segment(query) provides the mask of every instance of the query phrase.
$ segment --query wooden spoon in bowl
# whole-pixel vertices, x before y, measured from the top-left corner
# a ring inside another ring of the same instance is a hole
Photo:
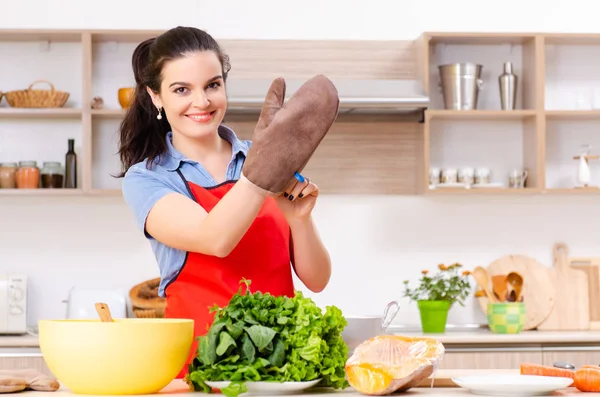
[[[522,294],[523,279],[521,275],[519,273],[515,272],[510,272],[507,276],[507,283],[511,285],[513,290],[515,294],[515,302],[520,302],[522,298],[521,294]]]
[[[108,305],[104,303],[98,302],[99,303],[95,303],[95,307],[98,314],[99,315],[102,322],[112,322],[114,321],[111,315]]]

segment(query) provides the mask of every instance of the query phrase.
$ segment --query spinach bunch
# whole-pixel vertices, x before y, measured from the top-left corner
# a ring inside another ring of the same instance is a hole
[[[199,337],[198,352],[190,365],[186,380],[197,391],[211,392],[205,381],[231,381],[228,387],[220,390],[226,397],[234,397],[246,391],[244,381],[271,381],[276,382],[321,380],[318,385],[338,389],[348,387],[344,367],[348,354],[348,348],[342,338],[342,332],[347,323],[340,309],[334,306],[327,306],[324,312],[310,299],[297,290],[294,297],[274,296],[268,293],[250,292],[250,280],[241,280],[247,286],[244,293],[241,288],[224,308],[214,307],[210,310],[215,312],[215,318],[206,335]]]

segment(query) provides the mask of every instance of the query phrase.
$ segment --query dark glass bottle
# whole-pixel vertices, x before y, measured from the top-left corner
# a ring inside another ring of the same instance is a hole
[[[65,156],[65,188],[77,188],[77,156],[74,150],[74,139],[68,139],[68,150]]]

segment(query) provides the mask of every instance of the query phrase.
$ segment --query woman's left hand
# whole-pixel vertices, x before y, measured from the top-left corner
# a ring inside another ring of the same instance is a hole
[[[277,198],[278,205],[288,220],[308,218],[309,217],[316,202],[317,197],[319,193],[319,189],[317,185],[311,182],[309,178],[305,177],[304,182],[294,181],[291,186],[286,189],[284,193]]]

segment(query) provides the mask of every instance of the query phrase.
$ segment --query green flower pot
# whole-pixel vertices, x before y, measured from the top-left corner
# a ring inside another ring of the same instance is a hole
[[[432,301],[422,300],[417,302],[420,314],[423,333],[444,333],[446,327],[448,312],[451,306],[449,301]]]

